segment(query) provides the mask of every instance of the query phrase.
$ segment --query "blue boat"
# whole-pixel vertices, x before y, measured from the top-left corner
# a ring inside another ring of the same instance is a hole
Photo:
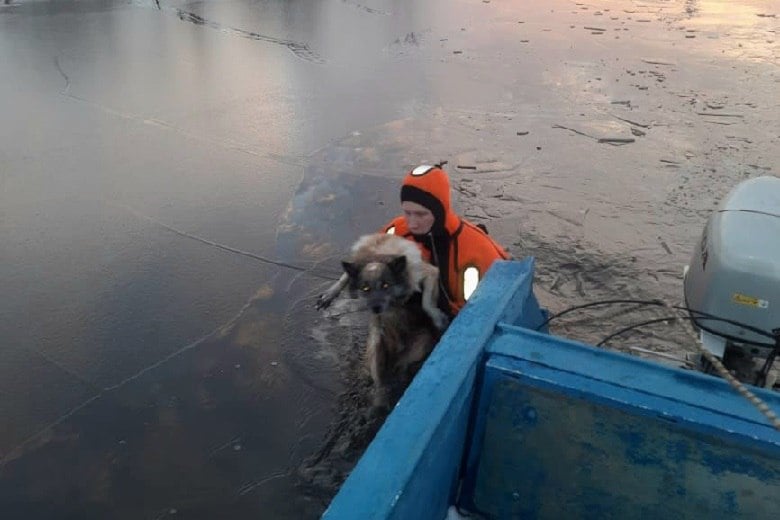
[[[780,434],[756,408],[720,378],[590,346],[550,335],[543,328],[547,314],[540,308],[532,290],[534,260],[496,262],[396,406],[322,517],[326,519],[445,519],[452,506],[488,518],[556,519],[561,518],[751,518],[777,518],[780,513]],[[780,411],[780,394],[755,387],[752,391],[774,411]]]

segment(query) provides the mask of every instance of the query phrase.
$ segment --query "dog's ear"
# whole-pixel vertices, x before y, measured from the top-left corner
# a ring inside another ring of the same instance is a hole
[[[405,271],[407,264],[407,258],[403,255],[398,255],[388,262],[388,267],[393,274],[397,276]]]
[[[360,266],[356,263],[347,261],[342,261],[342,265],[345,271],[351,279],[356,279],[359,275],[360,270]]]

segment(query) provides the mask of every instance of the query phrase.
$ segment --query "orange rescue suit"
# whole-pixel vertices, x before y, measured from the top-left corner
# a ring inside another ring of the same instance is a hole
[[[473,267],[477,269],[478,281],[482,278],[494,261],[498,259],[507,259],[511,256],[484,231],[475,225],[461,218],[452,211],[450,203],[450,186],[448,176],[441,168],[433,166],[420,166],[409,172],[404,179],[401,192],[401,199],[416,202],[431,210],[436,219],[428,241],[425,237],[414,236],[409,230],[405,218],[401,216],[395,218],[384,227],[384,232],[393,233],[418,243],[426,260],[437,265],[440,270],[447,268],[446,278],[447,284],[447,296],[450,314],[455,316],[465,304],[464,286],[466,270]],[[447,259],[438,258],[433,248],[433,241],[443,239],[448,240]]]

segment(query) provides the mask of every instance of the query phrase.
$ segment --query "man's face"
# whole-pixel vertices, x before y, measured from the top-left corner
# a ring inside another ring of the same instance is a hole
[[[401,205],[402,211],[408,227],[411,232],[416,235],[424,235],[430,231],[435,221],[435,218],[432,212],[423,206],[414,202],[408,201],[403,201]]]

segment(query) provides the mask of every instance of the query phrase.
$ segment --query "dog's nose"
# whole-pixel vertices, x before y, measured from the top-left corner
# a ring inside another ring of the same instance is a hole
[[[382,312],[381,306],[377,305],[375,305],[371,307],[373,313],[378,314]]]

